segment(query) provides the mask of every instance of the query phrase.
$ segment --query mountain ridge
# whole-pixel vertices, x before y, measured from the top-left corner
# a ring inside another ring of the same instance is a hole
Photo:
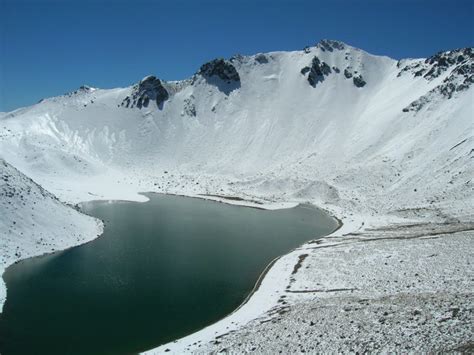
[[[300,51],[261,53],[218,60],[184,81],[165,81],[149,76],[130,87],[111,89],[82,88],[0,116],[0,156],[9,175],[29,176],[28,186],[40,186],[59,198],[50,211],[64,217],[72,211],[64,205],[99,199],[144,200],[138,192],[148,191],[194,196],[237,196],[272,208],[310,202],[341,218],[345,226],[327,242],[350,235],[353,241],[362,233],[372,233],[375,228],[397,229],[401,225],[434,225],[433,231],[445,225],[459,225],[474,221],[474,175],[473,68],[472,48],[444,52],[425,59],[396,60],[371,54],[337,42],[324,43]],[[2,269],[15,260],[39,254],[24,234],[35,235],[31,225],[21,224],[12,229],[14,214],[0,218],[0,232],[8,236],[2,246],[8,258],[2,259]],[[55,250],[97,237],[97,224],[75,215],[73,226],[81,238],[66,238],[53,246]],[[50,221],[36,208],[31,214],[32,222],[50,232],[55,241],[58,228],[70,226],[69,220]],[[264,290],[272,290],[291,274],[293,254],[282,258],[274,265],[284,275]],[[22,199],[15,195],[10,202],[23,211]],[[245,317],[258,316],[262,308],[253,308]],[[302,267],[298,279],[310,276]],[[307,253],[312,256],[314,246],[307,246]],[[401,229],[399,238],[404,238],[405,229]],[[17,246],[21,256],[14,256]],[[43,198],[31,201],[42,204]],[[379,256],[368,254],[370,260]]]
[[[459,64],[449,60],[451,54],[463,52],[467,55],[466,61],[473,61],[473,47],[466,47],[440,51],[427,58],[406,58],[398,60],[389,57],[385,55],[377,55],[371,54],[359,48],[350,45],[342,41],[330,39],[323,39],[314,45],[304,47],[303,50],[287,51],[274,51],[263,53],[262,52],[251,55],[243,55],[237,54],[227,58],[218,57],[203,64],[191,77],[180,80],[163,80],[154,74],[150,74],[134,84],[123,88],[131,88],[138,85],[147,78],[152,77],[169,86],[171,93],[179,91],[182,86],[195,81],[197,76],[202,75],[202,67],[216,61],[221,61],[230,63],[233,67],[235,63],[253,60],[260,61],[265,60],[264,64],[268,63],[268,57],[285,53],[300,53],[311,54],[318,49],[323,52],[330,52],[348,50],[359,52],[375,57],[382,58],[397,62],[397,66],[401,69],[399,74],[400,76],[409,71],[416,76],[420,76],[422,71],[426,70],[426,64],[431,64],[431,71],[437,68],[440,68],[435,65],[441,63],[442,72],[446,70],[450,67]],[[103,89],[88,86],[84,84],[77,89],[61,95],[41,99],[38,104],[45,100],[56,99],[66,96],[71,96],[83,92],[92,92],[96,90],[113,90],[121,88]],[[34,105],[19,108],[9,112],[3,112],[4,117],[17,110],[21,110]],[[471,72],[470,83],[472,82],[472,62],[471,68],[467,69]],[[348,78],[352,78],[352,73],[348,73]],[[425,77],[430,73],[425,73]],[[125,96],[124,100],[128,99]],[[304,70],[304,67],[300,69]],[[440,74],[439,72],[436,77]]]

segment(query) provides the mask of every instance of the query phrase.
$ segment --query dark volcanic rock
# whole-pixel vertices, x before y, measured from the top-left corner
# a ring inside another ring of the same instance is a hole
[[[263,54],[259,54],[255,57],[255,61],[259,63],[260,64],[265,64],[269,62],[268,58]]]
[[[300,72],[302,75],[306,75],[311,69],[310,67],[306,66],[307,67],[303,67]]]
[[[234,65],[229,61],[222,59],[216,59],[201,66],[200,70],[198,71],[198,75],[202,76],[208,83],[213,85],[217,87],[220,91],[228,95],[234,90],[240,88],[241,83],[239,74]],[[238,61],[235,58],[234,61]]]
[[[81,85],[77,90],[63,94],[66,96],[71,97],[75,95],[85,94],[94,92],[95,89],[91,87],[86,85]]]
[[[325,76],[328,76],[331,72],[331,68],[325,62],[321,62],[318,57],[315,56],[312,61],[311,67],[305,67],[301,69],[301,73],[304,75],[309,72],[308,77],[308,81],[311,86],[315,87],[318,82],[324,81]]]
[[[330,52],[331,52],[334,50],[344,50],[345,48],[345,44],[342,42],[333,40],[323,39],[317,45],[318,47],[324,51],[326,50]]]
[[[358,75],[353,77],[353,82],[356,87],[360,88],[366,85],[366,83],[364,79],[363,79],[361,75]]]
[[[352,74],[348,69],[347,67],[344,71],[344,76],[348,79],[352,78],[353,75]]]
[[[422,63],[417,63],[417,65],[411,65],[404,68],[401,73],[408,71],[412,73],[415,68],[414,76],[422,76],[422,70],[427,71],[423,76],[427,81],[437,77],[446,71],[451,70],[448,76],[442,82],[427,93],[419,98],[403,109],[403,113],[412,111],[417,112],[427,105],[434,103],[440,99],[450,99],[455,95],[460,92],[466,91],[474,82],[474,52],[472,48],[466,48],[453,51],[439,53],[427,59]],[[423,69],[418,68],[423,67]]]
[[[430,57],[425,60],[425,64],[431,66],[430,70],[423,76],[429,80],[437,77],[444,72],[450,67],[456,64],[459,64],[469,59],[474,59],[474,54],[472,48],[465,48],[465,49],[446,52],[440,52],[431,57]]]
[[[361,74],[358,74],[358,71],[352,71],[352,69],[349,65],[344,71],[344,75],[346,79],[351,79],[352,77],[353,84],[358,88],[364,87],[366,85],[366,81],[363,78]]]
[[[462,65],[474,61],[474,52],[473,47],[444,52],[440,52],[430,57],[423,61],[419,61],[406,65],[398,74],[399,77],[405,73],[412,73],[414,77],[422,76],[429,81],[440,76],[451,68],[458,65]]]
[[[215,59],[210,62],[206,63],[202,65],[198,73],[199,74],[206,78],[210,78],[215,76],[228,83],[235,82],[240,82],[240,77],[237,71],[233,65],[229,62],[228,62],[223,59]]]
[[[150,100],[154,100],[160,109],[163,103],[169,98],[168,92],[163,85],[160,79],[159,79],[154,76],[148,76],[143,79],[136,85],[133,87],[131,96],[132,97],[128,96],[123,100],[121,105],[130,108],[136,107],[140,109],[143,107],[148,107]]]

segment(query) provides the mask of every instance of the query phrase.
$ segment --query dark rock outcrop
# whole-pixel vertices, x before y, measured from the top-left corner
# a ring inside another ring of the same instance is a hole
[[[423,61],[412,63],[406,66],[399,72],[398,76],[408,73],[412,73],[414,77],[423,76],[424,79],[430,81],[444,73],[450,72],[441,83],[403,109],[403,113],[412,111],[417,112],[427,105],[436,102],[436,98],[444,98],[449,100],[455,95],[460,92],[466,91],[474,82],[474,52],[473,48],[465,48],[452,51],[438,53],[430,57]]]
[[[269,62],[268,58],[263,54],[259,54],[255,56],[255,61],[260,64],[265,64]]]
[[[239,74],[233,65],[229,62],[222,59],[215,59],[211,61],[202,65],[198,73],[199,74],[204,77],[207,78],[217,77],[229,84],[234,81],[235,82],[240,82],[240,78]]]
[[[348,79],[352,78],[353,75],[352,74],[347,67],[344,71],[344,76]]]
[[[358,75],[353,77],[353,82],[356,87],[360,88],[366,85],[366,83],[362,76],[360,75]]]
[[[426,94],[422,96],[403,109],[402,112],[407,112],[411,111],[418,112],[426,105],[432,102],[435,102],[436,97],[444,98],[449,100],[457,93],[467,90],[474,82],[474,61],[470,61],[462,64],[453,69],[450,75],[444,79],[442,83],[431,90]]]
[[[140,109],[143,107],[148,107],[150,102],[151,101],[155,101],[158,107],[162,108],[163,103],[169,98],[169,93],[163,85],[160,79],[159,79],[154,76],[147,76],[132,88],[132,93],[123,100],[121,105],[130,108],[136,107]]]
[[[301,74],[306,75],[308,72],[308,81],[310,85],[314,87],[320,82],[324,81],[325,76],[328,76],[332,72],[330,67],[325,62],[321,62],[319,58],[316,56],[312,59],[311,67],[305,67],[300,70]]]
[[[311,69],[310,67],[306,66],[307,67],[303,67],[300,72],[302,75],[306,75]]]
[[[457,64],[460,64],[465,61],[474,59],[474,53],[472,48],[465,48],[465,49],[446,52],[440,52],[431,57],[427,58],[424,62],[432,67],[428,71],[424,76],[425,78],[429,80],[437,77],[444,72],[450,67]]]
[[[365,86],[367,84],[362,75],[357,72],[359,71],[352,71],[352,67],[348,66],[344,71],[344,75],[346,79],[350,79],[352,78],[353,83],[357,88],[361,88]]]
[[[317,45],[321,50],[326,51],[333,52],[333,50],[344,50],[346,47],[344,43],[339,41],[334,40],[322,39]]]
[[[92,93],[96,90],[96,89],[86,85],[82,85],[77,89],[71,92],[65,93],[64,96],[71,97],[77,95]]]
[[[240,76],[234,65],[229,61],[222,59],[215,59],[210,62],[203,64],[197,74],[204,78],[209,84],[216,86],[219,90],[227,95],[234,90],[239,89],[241,84],[240,80]],[[233,61],[237,61],[235,57]],[[193,81],[197,78],[195,77]]]
[[[399,77],[406,73],[411,73],[415,77],[423,76],[428,81],[438,77],[454,66],[462,65],[474,61],[474,52],[473,47],[444,52],[440,52],[430,57],[423,61],[415,61],[403,67],[397,75]],[[399,62],[396,66],[401,67],[403,62]]]

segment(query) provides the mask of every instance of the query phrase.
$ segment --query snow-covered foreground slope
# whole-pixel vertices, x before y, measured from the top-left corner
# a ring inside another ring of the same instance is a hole
[[[76,244],[80,244],[95,238],[102,233],[102,226],[101,222],[78,212],[74,209],[62,203],[55,197],[0,158],[0,208],[1,212],[0,225],[0,274],[2,274],[7,266],[20,259],[66,248]],[[4,303],[6,295],[3,279],[0,289],[0,306]]]
[[[63,201],[72,203],[93,199],[142,199],[138,191],[153,191],[194,195],[202,194],[231,195],[272,204],[284,202],[312,202],[343,218],[344,228],[337,235],[353,232],[365,233],[368,228],[385,228],[396,223],[466,223],[472,221],[474,212],[473,176],[474,108],[474,54],[471,48],[440,53],[429,58],[396,61],[386,57],[374,56],[340,42],[322,40],[317,46],[294,52],[277,52],[213,61],[202,66],[192,78],[178,82],[164,82],[149,76],[133,87],[107,90],[82,87],[73,93],[44,100],[36,105],[0,115],[0,156]],[[278,299],[274,290],[286,286],[296,255],[291,254],[275,264],[265,281],[250,302],[235,314],[239,327],[274,306]],[[84,227],[70,228],[68,246],[79,242],[74,235],[94,236],[87,218]],[[35,239],[39,229],[25,225],[19,231]],[[2,216],[0,222],[8,226],[14,221],[10,215]],[[295,278],[304,280],[310,269],[301,269]],[[5,228],[7,241],[17,235]],[[472,238],[468,239],[466,253],[473,250]],[[187,345],[181,342],[176,351],[184,350]],[[19,257],[5,259],[4,266]],[[201,339],[216,335],[200,333]],[[408,239],[402,247],[410,251]],[[293,295],[294,303],[304,296]],[[56,233],[46,238],[56,239]],[[23,253],[21,257],[37,253]]]

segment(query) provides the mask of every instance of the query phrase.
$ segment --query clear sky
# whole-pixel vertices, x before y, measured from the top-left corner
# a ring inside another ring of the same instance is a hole
[[[216,57],[228,57],[236,53],[247,54],[279,50],[298,50],[307,45],[313,45],[323,38],[337,39],[375,54],[386,55],[397,59],[405,57],[427,57],[438,51],[474,45],[474,0],[332,0],[316,1],[290,0],[233,0],[166,0],[117,0],[0,0],[0,111],[8,111],[37,102],[41,98],[59,95],[75,89],[83,84],[104,88],[129,86],[150,73],[166,80],[175,80],[189,77],[205,62]]]

